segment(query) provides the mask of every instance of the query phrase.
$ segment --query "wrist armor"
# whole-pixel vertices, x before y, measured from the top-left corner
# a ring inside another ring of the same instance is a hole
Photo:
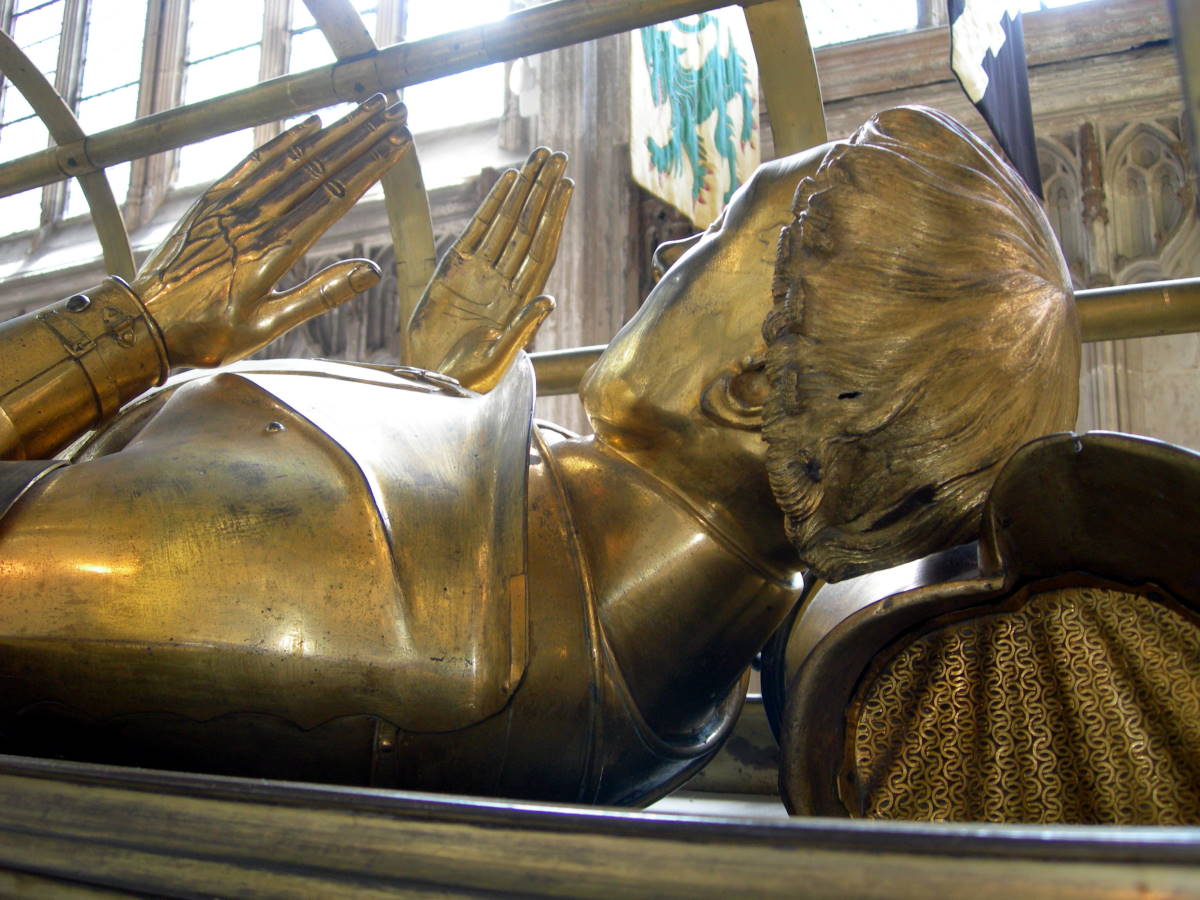
[[[18,459],[51,454],[88,428],[114,414],[121,405],[166,378],[170,366],[160,331],[140,300],[125,281],[114,277],[87,291],[0,326],[0,338],[5,348],[5,359],[0,364],[0,455]]]

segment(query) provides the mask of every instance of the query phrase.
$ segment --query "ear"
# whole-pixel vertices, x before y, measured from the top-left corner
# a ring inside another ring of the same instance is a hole
[[[708,418],[723,425],[741,430],[758,431],[763,427],[763,407],[767,398],[769,386],[765,373],[765,350],[744,358],[733,367],[721,373],[706,386],[701,397],[701,409]]]

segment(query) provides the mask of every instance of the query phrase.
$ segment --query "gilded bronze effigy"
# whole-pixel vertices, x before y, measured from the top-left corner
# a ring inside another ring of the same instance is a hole
[[[10,577],[0,618],[8,748],[162,767],[591,802],[646,803],[692,774],[719,746],[739,709],[747,664],[795,603],[803,567],[834,578],[940,548],[970,532],[991,479],[1012,447],[1066,423],[1078,362],[1078,332],[1058,250],[1042,215],[990,152],[945,116],[913,108],[877,116],[850,145],[826,145],[762,166],[709,230],[688,245],[586,377],[580,393],[596,435],[584,439],[531,423],[532,381],[520,351],[553,304],[542,295],[571,193],[562,155],[536,150],[522,172],[505,175],[435,275],[411,320],[408,344],[422,369],[283,361],[192,375],[128,403],[172,367],[228,363],[373,279],[367,263],[345,262],[282,296],[269,290],[281,271],[407,146],[401,113],[374,101],[324,132],[306,122],[260,151],[208,192],[129,285],[50,312],[83,317],[100,298],[100,320],[75,356],[59,337],[46,363],[67,373],[62,382],[30,390],[31,360],[15,354],[2,404],[13,424],[10,455],[45,453],[124,406],[124,412],[73,453],[74,464],[30,472],[0,530]],[[1010,419],[961,427],[964,384],[983,404],[1006,387]],[[83,410],[50,439],[27,408]],[[13,336],[61,334],[36,318],[10,325]],[[103,394],[105,372],[119,375],[115,402]],[[998,210],[999,223],[974,214],[979,205]],[[950,380],[927,357],[952,361]]]

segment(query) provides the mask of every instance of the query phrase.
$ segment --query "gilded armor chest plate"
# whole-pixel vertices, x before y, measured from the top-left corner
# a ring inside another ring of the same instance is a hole
[[[528,365],[520,365],[488,396],[470,394],[422,377],[331,363],[258,364],[197,379],[180,387],[121,450],[64,468],[34,487],[0,524],[4,602],[0,606],[0,637],[7,661],[0,676],[38,687],[7,692],[7,697],[67,703],[94,718],[163,711],[203,720],[237,712],[274,715],[307,729],[340,716],[375,715],[411,730],[451,730],[479,721],[505,706],[526,666],[525,504],[533,390]]]

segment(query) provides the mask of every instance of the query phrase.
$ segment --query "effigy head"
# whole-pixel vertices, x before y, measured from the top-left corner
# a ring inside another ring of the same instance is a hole
[[[769,392],[763,416],[769,478],[791,538],[803,559],[819,574],[834,581],[899,563],[972,539],[978,528],[979,510],[1002,464],[1019,446],[1038,436],[1072,427],[1077,412],[1080,338],[1069,277],[1052,230],[1037,201],[1012,170],[972,134],[945,114],[918,107],[884,111],[827,153],[815,175],[800,182],[791,221],[781,234],[773,291],[774,305],[764,324]]]

